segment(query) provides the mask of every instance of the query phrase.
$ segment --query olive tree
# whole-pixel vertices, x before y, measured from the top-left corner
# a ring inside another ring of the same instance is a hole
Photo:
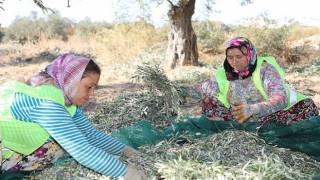
[[[197,41],[197,37],[193,29],[191,19],[194,13],[195,5],[196,0],[182,0],[177,3],[179,4],[174,4],[170,1],[168,1],[171,5],[170,9],[167,14],[169,19],[168,41],[167,51],[166,64],[172,68],[175,68],[176,66],[191,65],[198,65],[198,54]]]
[[[193,29],[191,20],[195,10],[195,6],[196,0],[179,0],[176,4],[169,0],[166,1],[171,5],[167,14],[169,21],[168,40],[167,55],[166,60],[166,64],[172,68],[179,66],[190,65],[198,65],[198,58],[197,37]],[[241,0],[241,5],[246,5],[251,3],[251,0]],[[208,9],[211,10],[210,1],[207,0],[205,3]],[[211,3],[214,4],[214,1],[212,0]]]

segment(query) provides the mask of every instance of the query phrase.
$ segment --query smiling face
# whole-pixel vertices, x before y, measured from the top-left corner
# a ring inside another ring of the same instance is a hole
[[[94,95],[94,91],[99,82],[100,76],[98,73],[90,72],[92,73],[88,73],[81,79],[79,87],[77,91],[76,95],[73,100],[72,103],[77,105],[80,106],[81,106],[90,99],[88,98]]]
[[[248,67],[249,65],[246,54],[242,53],[247,51],[244,48],[243,52],[241,51],[237,48],[231,48],[227,50],[227,60],[231,66],[233,68],[237,71],[240,71]]]

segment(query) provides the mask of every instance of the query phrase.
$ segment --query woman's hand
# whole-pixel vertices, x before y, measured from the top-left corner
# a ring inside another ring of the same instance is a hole
[[[259,113],[259,107],[255,104],[251,105],[241,102],[235,102],[233,105],[232,110],[232,114],[234,118],[235,119],[240,123],[242,123],[249,119],[251,116]]]
[[[128,157],[133,157],[137,156],[139,152],[133,148],[129,146],[126,145],[123,150],[124,155]]]
[[[139,151],[138,151],[131,147],[126,145],[123,150],[123,152],[129,159],[129,166],[132,166],[138,169],[134,169],[130,167],[128,167],[128,170],[124,177],[124,179],[133,179],[142,180],[147,179],[145,173],[144,174],[145,167],[145,163],[144,165],[143,159],[140,155]]]
[[[123,178],[125,180],[147,180],[147,178],[144,172],[140,170],[139,171],[130,167],[128,167],[128,169]]]

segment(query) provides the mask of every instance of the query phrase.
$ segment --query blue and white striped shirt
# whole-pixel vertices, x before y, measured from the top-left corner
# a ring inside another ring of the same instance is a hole
[[[90,122],[84,114],[81,108],[78,106],[75,114],[72,118],[66,108],[59,104],[53,101],[34,98],[21,93],[16,93],[11,108],[12,115],[19,120],[36,123],[43,127],[51,136],[56,141],[76,160],[81,164],[102,174],[114,177],[120,177],[124,175],[128,167],[112,155],[119,155],[122,151],[125,145],[111,136],[96,129]]]

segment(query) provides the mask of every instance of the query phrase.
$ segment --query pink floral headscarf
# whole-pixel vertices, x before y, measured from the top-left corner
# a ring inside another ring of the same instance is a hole
[[[249,64],[253,65],[257,58],[255,45],[254,47],[250,40],[244,37],[239,36],[232,39],[227,43],[227,48],[225,49],[229,49],[231,47],[245,47],[247,49],[246,56]]]
[[[49,84],[53,85],[62,90],[65,96],[65,105],[70,106],[76,94],[82,77],[85,69],[91,59],[73,54],[67,53],[60,56],[53,61],[46,67],[44,71],[42,71],[38,74],[30,78],[26,83],[27,84],[33,86],[38,86],[44,84]]]
[[[257,55],[255,46],[248,39],[244,37],[239,36],[232,39],[227,43],[226,50],[226,56],[227,54],[227,50],[231,48],[238,48],[247,58],[247,59],[249,66],[246,68],[240,71],[238,71],[230,66],[227,60],[225,58],[224,67],[226,71],[227,78],[230,80],[234,80],[240,78],[238,77],[245,78],[250,77],[253,71],[254,71],[256,66],[255,66],[257,59]],[[247,52],[243,52],[242,47],[246,48]]]

